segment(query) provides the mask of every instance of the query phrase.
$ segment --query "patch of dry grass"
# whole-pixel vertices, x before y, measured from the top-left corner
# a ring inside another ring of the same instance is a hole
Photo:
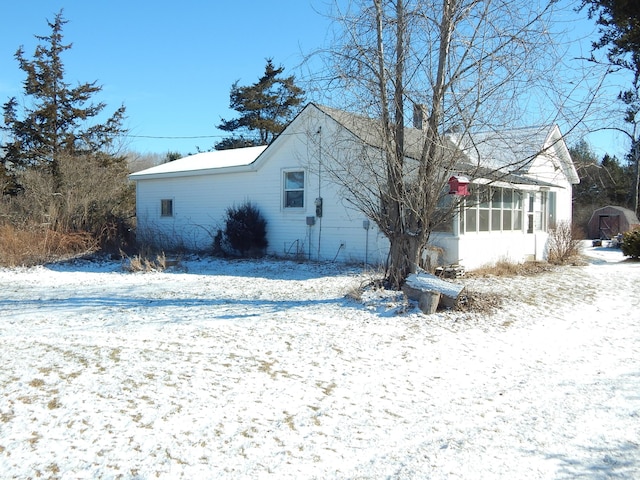
[[[465,291],[463,297],[456,307],[456,310],[484,314],[490,314],[501,307],[503,303],[503,296],[499,294],[491,292]]]
[[[468,279],[481,278],[485,279],[498,278],[527,277],[538,275],[553,271],[557,267],[545,262],[527,262],[519,263],[504,259],[493,264],[484,266],[468,272],[464,277]],[[490,314],[502,307],[505,296],[499,293],[484,291],[483,292],[465,289],[462,300],[457,306],[457,310],[483,314]]]
[[[29,384],[31,387],[38,388],[42,387],[45,383],[44,380],[36,378],[30,381]]]
[[[494,264],[483,266],[466,273],[465,277],[470,278],[506,277],[525,276],[530,276],[535,275],[553,270],[553,266],[545,262],[530,262],[518,263],[507,260],[500,260]]]
[[[18,228],[11,225],[0,225],[0,265],[5,267],[30,266],[42,264],[54,261],[65,260],[95,252],[98,248],[98,244],[90,234],[85,232],[67,233],[56,232],[44,226],[37,226]]]
[[[127,271],[132,272],[157,272],[164,271],[169,267],[179,265],[179,260],[171,260],[167,258],[164,252],[156,254],[141,253],[130,258],[121,252],[121,254],[125,260],[123,268]]]

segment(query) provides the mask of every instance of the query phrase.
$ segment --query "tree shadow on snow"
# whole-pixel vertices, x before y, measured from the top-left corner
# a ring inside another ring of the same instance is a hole
[[[96,311],[101,317],[108,316],[109,312],[114,312],[120,324],[125,321],[121,317],[129,314],[141,317],[155,315],[154,310],[166,310],[167,314],[176,314],[176,318],[192,315],[203,315],[203,319],[234,319],[259,316],[264,314],[279,313],[285,314],[290,310],[311,308],[315,305],[333,305],[339,308],[346,307],[353,308],[355,304],[344,297],[324,299],[248,299],[226,298],[209,299],[205,298],[147,298],[123,296],[80,296],[67,298],[21,299],[0,299],[0,311],[9,312],[20,312],[22,317],[31,313],[48,315],[68,311],[70,315],[86,315]],[[192,311],[181,316],[179,311],[188,309]]]
[[[609,448],[604,446],[593,447],[583,446],[584,458],[575,458],[562,454],[548,454],[545,458],[559,463],[558,474],[557,478],[566,478],[611,479],[618,478],[623,479],[640,478],[640,443],[625,441]]]
[[[363,266],[359,265],[330,262],[299,261],[284,259],[267,258],[255,259],[227,259],[211,257],[190,257],[185,259],[181,259],[164,270],[149,272],[137,272],[128,270],[126,261],[118,261],[99,259],[83,259],[47,264],[46,268],[55,272],[100,273],[113,273],[134,274],[159,273],[171,275],[182,274],[221,276],[240,276],[273,280],[306,280],[333,276],[352,275],[362,273]]]

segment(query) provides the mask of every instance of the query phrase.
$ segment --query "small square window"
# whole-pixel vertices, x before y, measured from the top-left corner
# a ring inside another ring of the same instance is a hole
[[[173,200],[171,199],[162,199],[161,202],[161,216],[164,217],[172,217],[173,215]]]
[[[284,208],[304,208],[304,171],[290,171],[284,173]]]

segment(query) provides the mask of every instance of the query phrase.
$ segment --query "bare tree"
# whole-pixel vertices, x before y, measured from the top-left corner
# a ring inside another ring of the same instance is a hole
[[[522,113],[535,111],[549,117],[551,111],[563,107],[556,102],[551,108],[535,87],[552,78],[559,59],[549,26],[556,0],[355,0],[348,3],[347,10],[340,10],[337,3],[333,14],[340,27],[340,34],[329,51],[326,83],[339,89],[345,110],[355,110],[375,120],[375,127],[368,126],[374,139],[361,149],[358,158],[340,159],[328,168],[338,182],[349,191],[353,203],[377,224],[390,241],[387,281],[391,287],[399,288],[410,273],[414,272],[434,227],[457,209],[456,201],[443,202],[448,179],[452,173],[477,174],[483,160],[476,155],[460,156],[460,145],[473,154],[475,147],[472,133],[483,130],[498,131],[523,125]],[[512,171],[531,161],[532,157],[513,158]],[[560,93],[549,83],[543,97]],[[406,128],[412,118],[419,128]],[[527,125],[540,123],[539,116]]]

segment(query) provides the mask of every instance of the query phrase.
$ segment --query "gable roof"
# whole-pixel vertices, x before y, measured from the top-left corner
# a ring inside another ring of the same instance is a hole
[[[485,169],[493,169],[520,177],[527,175],[537,157],[543,156],[550,160],[559,167],[571,184],[579,183],[579,177],[557,124],[520,128],[501,131],[477,132],[472,135],[467,134],[460,138],[453,137],[459,146],[473,163],[480,165]]]
[[[315,107],[341,125],[367,145],[379,149],[383,148],[383,141],[380,129],[380,123],[378,119],[363,116],[324,106],[313,104]],[[409,158],[418,160],[422,154],[423,140],[423,133],[420,129],[409,127],[405,127],[405,137],[404,141],[405,155]],[[447,137],[445,136],[446,146],[452,150],[458,150],[458,147]]]
[[[471,162],[495,169],[512,167],[515,169],[516,164],[521,165],[532,160],[535,155],[543,148],[549,131],[539,127],[529,127],[527,128],[513,129],[505,131],[492,131],[476,132],[472,135],[466,134],[459,139],[455,134],[450,135],[459,147],[464,151]]]
[[[527,175],[530,166],[539,155],[551,150],[555,152],[560,163],[559,167],[571,183],[579,183],[578,176],[557,124],[542,126],[511,129],[503,131],[468,133],[461,136],[451,132],[445,136],[445,148],[462,152],[461,158],[454,168],[477,179],[482,178],[515,184],[545,186],[551,187],[556,185]],[[382,148],[382,138],[379,131],[379,122],[375,119],[362,116],[329,107],[314,104],[315,107],[348,130],[366,144],[376,148]],[[423,133],[419,128],[405,127],[405,149],[407,157],[418,160],[421,156],[423,144]]]
[[[129,175],[132,180],[159,178],[170,176],[186,176],[204,173],[215,170],[226,169],[230,169],[249,166],[260,156],[267,146],[255,146],[242,148],[203,152],[185,157],[149,168]]]
[[[618,206],[614,206],[610,205],[596,209],[593,213],[591,218],[596,217],[602,213],[613,214],[611,213],[616,212],[624,217],[629,225],[635,225],[640,224],[640,221],[633,210],[624,207]]]
[[[554,151],[561,164],[560,168],[571,183],[579,183],[578,176],[558,127],[551,126],[514,129],[498,132],[482,132],[462,135],[450,134],[445,136],[445,148],[451,151],[461,152],[459,163],[454,166],[461,172],[479,178],[502,181],[514,184],[546,186],[556,186],[527,175],[528,169],[536,157],[547,149]],[[207,173],[248,170],[269,146],[258,146],[199,153],[131,174],[130,179],[135,180],[193,175]],[[375,119],[312,103],[308,103],[285,129],[270,145],[280,142],[290,125],[296,121],[306,110],[314,108],[331,119],[367,145],[379,149],[383,147],[379,121]],[[405,130],[405,148],[407,157],[418,160],[421,156],[423,133],[420,129],[408,127]]]

